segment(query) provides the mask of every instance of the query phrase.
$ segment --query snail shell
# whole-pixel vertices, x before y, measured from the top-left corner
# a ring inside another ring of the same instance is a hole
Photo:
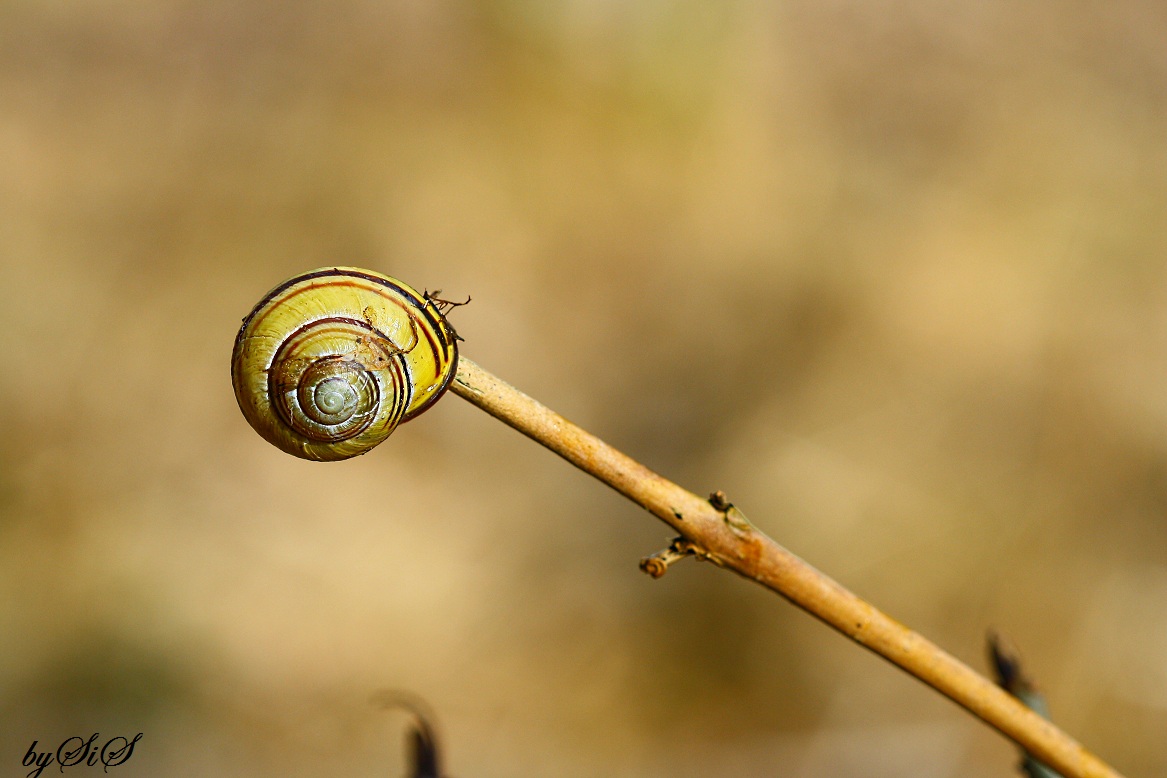
[[[281,449],[302,458],[323,461],[341,460],[364,453],[388,436],[400,422],[411,419],[432,405],[448,387],[457,366],[456,335],[432,300],[399,281],[371,271],[347,267],[327,267],[293,277],[270,291],[244,320],[235,342],[232,360],[232,380],[237,400],[245,417],[261,436]]]

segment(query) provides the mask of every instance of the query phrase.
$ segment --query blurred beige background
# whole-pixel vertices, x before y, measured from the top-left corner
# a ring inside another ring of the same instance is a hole
[[[984,632],[992,625],[1017,642],[1061,724],[1130,776],[1167,772],[1167,12],[1161,2],[805,3],[427,2],[0,2],[0,720],[0,773],[17,776],[27,746],[84,733],[146,733],[119,776],[372,776],[401,774],[403,717],[368,704],[375,689],[409,689],[436,709],[454,776],[1009,776],[1017,759],[1012,746],[930,691],[756,586],[690,561],[654,583],[636,562],[668,541],[668,528],[453,396],[369,455],[341,465],[300,463],[262,442],[239,416],[228,380],[228,355],[240,319],[268,288],[292,273],[330,263],[363,265],[473,303],[452,314],[467,355],[699,494],[721,487],[755,522],[791,549],[982,670]]]

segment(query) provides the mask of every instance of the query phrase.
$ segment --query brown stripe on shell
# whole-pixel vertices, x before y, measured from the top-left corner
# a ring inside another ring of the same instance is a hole
[[[402,353],[392,342],[367,322],[361,320],[342,317],[326,317],[306,322],[288,334],[273,354],[272,360],[264,369],[270,371],[279,356],[304,340],[310,334],[315,335],[319,334],[342,333],[353,328],[365,330],[383,340],[389,345],[386,349],[390,356]],[[371,367],[365,363],[361,362],[367,368]]]
[[[451,362],[450,366],[435,392],[412,412],[406,413],[402,420],[403,422],[411,419],[428,409],[432,404],[446,392],[457,372],[459,353],[453,346],[453,341],[447,339],[449,336],[444,325],[441,330],[444,336],[441,350],[446,358]],[[430,329],[422,326],[422,330],[433,349],[435,354],[440,352],[430,336]]]
[[[338,268],[328,268],[300,275],[287,280],[272,290],[254,307],[252,311],[243,321],[240,331],[240,337],[254,317],[266,306],[287,290],[300,283],[328,277],[346,277],[364,280],[393,291],[415,302],[417,309],[421,311],[432,328],[442,333],[445,351],[449,346],[449,335],[444,324],[444,320],[434,311],[429,310],[430,304],[427,300],[389,280],[358,271]],[[303,290],[298,290],[296,294],[314,288],[319,285],[309,285]],[[350,282],[345,285],[358,286]],[[296,295],[288,295],[289,299]]]

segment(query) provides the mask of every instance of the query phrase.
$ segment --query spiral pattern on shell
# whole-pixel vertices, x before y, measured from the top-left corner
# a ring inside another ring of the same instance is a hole
[[[261,436],[284,451],[306,459],[325,461],[339,460],[365,453],[391,433],[399,423],[420,414],[437,400],[452,380],[457,364],[456,337],[434,302],[401,282],[370,270],[329,266],[291,278],[270,291],[245,318],[236,339],[232,359],[232,382],[242,413]]]

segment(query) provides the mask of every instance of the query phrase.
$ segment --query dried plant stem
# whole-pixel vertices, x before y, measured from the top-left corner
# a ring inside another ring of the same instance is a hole
[[[720,495],[708,501],[672,483],[461,356],[452,391],[617,490],[676,530],[687,542],[679,546],[767,587],[956,702],[1068,778],[1122,778],[1118,773],[1067,735],[987,679],[918,634],[876,609],[757,530]],[[646,563],[647,572],[659,576],[677,552],[673,551]]]

